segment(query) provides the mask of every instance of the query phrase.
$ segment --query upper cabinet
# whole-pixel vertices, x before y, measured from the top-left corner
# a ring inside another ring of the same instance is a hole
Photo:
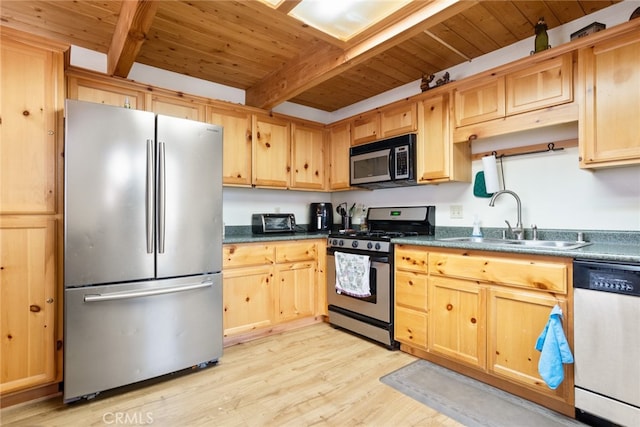
[[[573,101],[573,91],[572,54],[568,53],[558,57],[547,60],[507,74],[505,78],[506,96],[506,116]]]
[[[54,214],[56,207],[56,190],[57,140],[59,131],[57,125],[57,109],[62,100],[59,92],[62,85],[62,53],[14,41],[4,34],[1,47],[0,92],[1,111],[0,182],[0,213]]]
[[[418,183],[434,183],[450,181],[458,181],[471,182],[471,167],[470,146],[468,142],[453,144],[451,135],[449,99],[449,93],[442,93],[439,95],[430,97],[418,103],[418,141],[416,151],[416,174]]]
[[[67,96],[71,99],[83,101],[123,107],[128,104],[132,109],[144,109],[145,101],[145,95],[138,88],[125,85],[105,77],[92,78],[84,73],[67,72]]]
[[[205,105],[192,98],[183,95],[175,96],[162,95],[155,93],[150,93],[146,95],[146,101],[147,111],[151,111],[157,114],[199,121],[205,121]]]
[[[252,113],[241,109],[228,109],[216,106],[212,107],[208,107],[207,122],[223,126],[223,184],[237,186],[251,186],[252,182],[251,168],[252,166],[252,139],[251,135],[252,129]]]
[[[413,102],[405,102],[385,108],[380,111],[380,117],[381,137],[386,138],[413,132],[417,131],[417,105],[415,101]]]
[[[640,116],[640,32],[636,32],[613,39],[604,41],[580,50],[578,58],[580,89],[584,101],[580,104],[579,125],[580,166],[584,168],[594,168],[635,164],[640,163],[640,134],[638,127]]]
[[[347,121],[332,125],[329,129],[329,177],[329,190],[346,190],[350,188],[350,158],[349,160],[351,141],[351,123]]]
[[[351,123],[352,133],[351,131],[352,138],[351,145],[358,145],[374,141],[380,138],[381,131],[380,130],[380,114],[376,111],[374,112],[360,114],[352,119]]]
[[[325,131],[323,127],[293,122],[291,126],[292,139],[291,140],[291,157],[292,161],[291,188],[296,189],[324,190],[326,177],[325,166]]]
[[[255,115],[253,124],[252,165],[252,184],[256,186],[265,187],[288,188],[290,183],[291,160],[290,155],[290,121],[265,115]]]
[[[504,77],[500,77],[481,81],[472,81],[468,84],[461,85],[454,90],[455,118],[455,125],[458,127],[482,122],[498,118],[504,117],[505,111],[505,88]]]

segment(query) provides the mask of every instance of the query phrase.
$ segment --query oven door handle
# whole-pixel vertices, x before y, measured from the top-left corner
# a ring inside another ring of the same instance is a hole
[[[389,256],[387,255],[368,255],[371,263],[376,263],[374,262],[388,264],[389,262]],[[337,252],[348,253],[355,254],[355,252],[346,251],[342,251],[338,249],[333,249],[335,250],[328,250],[327,252],[327,256],[334,256],[334,253]]]

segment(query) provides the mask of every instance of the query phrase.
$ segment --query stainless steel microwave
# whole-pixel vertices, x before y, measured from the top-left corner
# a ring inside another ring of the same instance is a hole
[[[413,185],[416,185],[415,165],[416,134],[408,134],[386,139],[366,144],[350,147],[350,185],[374,189]]]

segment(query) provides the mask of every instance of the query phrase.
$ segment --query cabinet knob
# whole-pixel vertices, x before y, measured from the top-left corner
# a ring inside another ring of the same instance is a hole
[[[54,299],[50,297],[50,299],[49,297],[46,301],[46,303],[50,304],[54,302]]]
[[[452,304],[448,303],[450,304],[447,304],[446,309],[449,311],[451,311],[453,308]]]
[[[40,306],[36,305],[30,305],[29,309],[31,310],[29,311],[36,313],[41,311],[41,310]]]

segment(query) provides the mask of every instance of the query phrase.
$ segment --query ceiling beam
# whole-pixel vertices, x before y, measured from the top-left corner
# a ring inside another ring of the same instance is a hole
[[[270,109],[335,76],[370,59],[394,46],[403,42],[418,34],[475,5],[478,1],[440,0],[434,0],[423,8],[372,36],[350,47],[343,49],[330,45],[320,48],[312,49],[275,71],[246,91],[245,101],[247,105],[265,109]]]
[[[120,12],[116,26],[107,55],[107,70],[109,75],[126,78],[127,77],[140,50],[153,21],[159,4],[157,0],[123,0]]]

